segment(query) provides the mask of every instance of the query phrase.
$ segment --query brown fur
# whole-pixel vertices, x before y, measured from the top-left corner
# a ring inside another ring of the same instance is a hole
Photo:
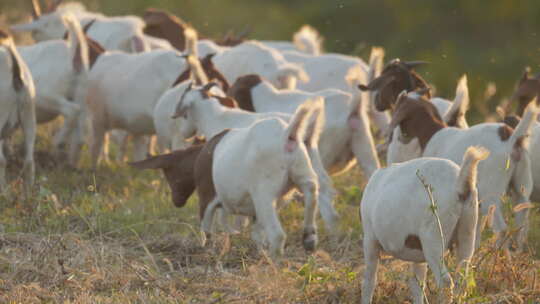
[[[422,250],[422,245],[421,241],[417,235],[413,235],[412,234],[408,235],[404,243],[406,248],[413,249]]]
[[[195,145],[186,149],[173,151],[172,153],[151,157],[142,161],[130,163],[131,166],[140,169],[162,169],[171,190],[173,203],[174,203],[176,207],[183,207],[189,198],[195,190],[194,169],[194,165],[196,160],[204,146],[205,145]]]
[[[143,18],[146,22],[146,26],[143,32],[148,35],[169,41],[173,47],[180,51],[184,51],[186,46],[186,41],[184,31],[187,26],[186,23],[176,16],[165,11],[151,8],[148,8],[144,14]]]
[[[86,40],[88,46],[89,64],[89,68],[92,68],[95,63],[99,57],[99,56],[105,52],[105,49],[96,41],[91,38],[87,35],[87,32],[92,25],[93,25],[96,20],[97,19],[93,19],[92,21],[87,24],[83,27],[83,34]],[[69,33],[67,30],[64,35],[63,39],[67,41]],[[76,53],[79,53],[78,49]]]
[[[208,80],[220,83],[222,90],[226,92],[229,90],[229,84],[223,75],[217,69],[214,65],[211,59],[216,54],[209,54],[203,58],[200,62],[203,69],[208,78]],[[191,70],[189,65],[178,77],[175,81],[172,86],[173,87],[189,79]]]
[[[253,103],[251,90],[256,86],[262,82],[262,80],[260,76],[253,74],[249,74],[238,78],[233,85],[228,91],[227,94],[236,100],[240,108],[247,111],[255,112]]]
[[[230,131],[227,129],[216,135],[205,144],[195,163],[195,183],[197,186],[197,193],[199,198],[200,218],[202,220],[206,209],[209,203],[213,200],[216,195],[212,172],[213,164],[213,159],[216,147],[224,136]]]
[[[392,130],[399,125],[403,134],[408,137],[417,137],[422,149],[424,150],[431,137],[437,132],[446,126],[434,105],[423,98],[415,99],[404,95],[398,103],[391,122],[390,129]]]
[[[397,60],[393,60],[385,66],[380,76],[375,79],[369,84],[366,86],[361,85],[360,90],[367,90],[378,91],[375,101],[376,109],[379,111],[384,111],[393,108],[400,93],[405,90],[409,92],[430,88],[425,80],[413,70],[413,68],[407,65],[407,63]],[[425,97],[429,99],[431,98],[430,90],[425,90]]]
[[[503,125],[498,128],[498,134],[501,140],[503,141],[507,141],[510,137],[512,134],[514,130],[510,127],[507,125]]]
[[[464,186],[464,190],[463,192],[458,194],[458,197],[461,202],[466,202],[469,197],[471,193],[471,182],[467,182]],[[469,178],[470,180],[470,177]]]
[[[517,100],[518,102],[517,115],[523,116],[525,109],[530,102],[540,93],[540,75],[536,75],[535,77],[529,77],[527,69],[523,75],[518,84],[518,86],[512,97],[512,100]]]

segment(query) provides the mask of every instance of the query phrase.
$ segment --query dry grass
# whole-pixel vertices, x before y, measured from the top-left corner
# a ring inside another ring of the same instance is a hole
[[[25,201],[20,194],[21,182],[13,179],[10,192],[0,198],[0,303],[351,303],[359,301],[362,270],[361,231],[358,215],[362,178],[356,170],[334,179],[340,194],[336,204],[341,215],[343,236],[337,245],[328,243],[321,228],[322,242],[317,253],[307,256],[301,246],[302,207],[294,202],[280,212],[288,237],[285,258],[274,263],[256,249],[247,232],[229,237],[218,235],[208,247],[202,248],[199,241],[196,198],[192,198],[184,209],[176,209],[170,201],[169,192],[159,172],[140,172],[117,163],[101,167],[96,175],[87,170],[76,171],[63,168],[47,152],[38,152],[39,170],[39,185],[33,198]],[[534,208],[530,241],[530,253],[517,255],[509,262],[488,239],[474,258],[473,279],[468,280],[468,293],[461,303],[537,303],[540,296],[540,263],[534,253],[539,251],[538,210]],[[375,297],[375,303],[403,303],[408,301],[408,289],[405,283],[409,275],[407,264],[384,256]],[[38,151],[46,151],[50,145],[45,127],[38,141]],[[430,279],[427,292],[431,303],[435,303],[436,291],[434,282]]]

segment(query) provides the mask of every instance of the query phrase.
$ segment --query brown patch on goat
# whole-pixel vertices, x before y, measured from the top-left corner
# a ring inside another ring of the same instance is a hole
[[[408,92],[427,89],[430,87],[425,80],[413,69],[418,63],[409,63],[394,59],[385,66],[380,76],[375,79],[366,86],[362,85],[358,86],[362,90],[378,91],[375,100],[375,106],[378,111],[384,111],[393,108],[400,93],[405,90]],[[430,90],[426,90],[424,95],[427,99],[431,98]]]
[[[512,159],[516,162],[519,162],[525,149],[525,142],[526,136],[522,136],[518,138],[514,144],[513,149],[511,155]]]
[[[229,83],[222,74],[215,66],[212,61],[212,57],[216,54],[207,54],[202,60],[200,59],[200,63],[209,81],[212,81],[220,83],[222,90],[226,92],[229,90]],[[175,81],[172,86],[173,87],[189,79],[190,78],[191,70],[189,65],[178,77]]]
[[[399,125],[402,133],[405,137],[417,137],[423,152],[427,144],[433,135],[440,130],[446,127],[446,125],[440,116],[437,110],[433,104],[423,98],[416,99],[405,96],[400,99],[406,99],[399,101],[391,121],[390,130],[392,130]]]
[[[23,76],[19,61],[17,59],[14,52],[13,46],[8,46],[7,48],[11,58],[12,62],[12,83],[14,90],[18,92],[19,91],[23,88],[24,84]]]
[[[89,53],[89,68],[92,68],[99,57],[100,56],[105,52],[105,49],[96,41],[92,39],[85,35],[86,40],[87,42]]]
[[[229,108],[239,108],[237,102],[232,98],[228,97],[224,97],[213,95],[212,96],[212,97],[217,99],[221,105],[222,105]]]
[[[167,40],[175,48],[180,51],[184,51],[186,46],[186,41],[184,31],[187,26],[186,23],[176,16],[165,11],[151,8],[150,8],[145,11],[143,18],[147,24],[144,29],[144,33],[151,36]]]
[[[252,89],[263,81],[260,76],[255,74],[250,74],[243,76],[239,77],[232,86],[227,92],[227,94],[236,100],[240,108],[247,111],[255,112],[252,96]]]
[[[194,178],[194,165],[196,160],[204,146],[202,145],[195,145],[186,149],[173,151],[172,153],[151,157],[142,161],[130,163],[131,166],[140,169],[161,169],[165,176],[171,190],[173,203],[177,207],[183,207],[194,191],[196,186]]]
[[[505,116],[503,120],[501,121],[512,128],[516,128],[520,121],[520,119],[519,117],[514,115],[509,115],[511,116]]]
[[[404,246],[410,249],[422,250],[422,245],[421,241],[417,235],[409,234],[406,239],[404,244],[406,245]]]
[[[86,40],[88,47],[89,64],[89,68],[92,68],[99,57],[99,56],[105,52],[105,50],[101,45],[101,44],[91,38],[87,35],[87,32],[94,23],[95,23],[96,19],[93,19],[93,20],[86,24],[83,28],[83,35]],[[69,35],[69,31],[66,31],[66,32],[63,37],[64,40],[67,40]],[[79,52],[79,50],[76,51]]]
[[[469,181],[471,177],[468,177],[468,181],[464,186],[464,191],[458,194],[458,197],[461,202],[465,202],[469,197],[471,193],[471,186],[472,182]]]
[[[221,140],[230,130],[226,129],[209,140],[200,153],[195,162],[195,174],[194,176],[197,187],[197,192],[199,199],[200,217],[201,221],[207,207],[216,195],[212,172],[213,166],[213,161],[215,150]]]
[[[503,141],[507,141],[510,137],[512,134],[514,130],[510,127],[508,125],[504,124],[498,128],[498,134],[501,140]]]

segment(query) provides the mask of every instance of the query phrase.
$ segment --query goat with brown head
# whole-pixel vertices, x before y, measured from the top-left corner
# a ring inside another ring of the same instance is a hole
[[[446,126],[434,105],[430,102],[421,96],[417,95],[413,97],[409,95],[404,91],[398,95],[398,96],[389,129],[392,130],[398,126],[400,126],[403,137],[407,140],[417,137],[422,150],[424,149],[431,138],[435,133]]]
[[[398,59],[394,59],[385,66],[380,76],[376,78],[367,85],[359,85],[358,88],[363,91],[376,91],[375,106],[378,111],[384,111],[393,108],[399,94],[404,90],[408,92],[414,91],[418,89],[423,89],[429,87],[425,80],[414,71],[415,67],[427,63],[422,61],[412,61],[406,62]],[[428,90],[426,97],[431,98]]]

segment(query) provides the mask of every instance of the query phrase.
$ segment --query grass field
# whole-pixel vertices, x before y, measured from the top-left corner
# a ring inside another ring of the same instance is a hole
[[[184,209],[175,208],[170,200],[168,187],[159,171],[138,171],[121,164],[102,165],[95,176],[89,169],[77,170],[62,168],[61,163],[51,158],[47,133],[51,128],[41,128],[37,145],[38,183],[35,196],[25,201],[20,193],[23,184],[15,177],[18,162],[11,163],[11,190],[0,198],[0,303],[358,303],[363,269],[361,245],[361,227],[358,210],[364,182],[357,169],[333,179],[340,195],[335,203],[342,218],[342,237],[338,243],[330,243],[321,227],[321,244],[314,254],[307,256],[301,245],[302,205],[294,202],[279,212],[288,236],[284,259],[274,263],[256,249],[247,232],[229,237],[218,234],[207,247],[201,247],[198,229],[197,197],[192,197]],[[537,208],[532,211],[529,253],[512,255],[511,262],[496,250],[487,231],[482,247],[473,260],[472,277],[467,280],[467,293],[462,295],[459,303],[540,303],[540,216]],[[380,269],[374,303],[403,303],[409,300],[406,280],[410,276],[406,263],[385,256]],[[431,303],[436,303],[436,285],[430,276],[426,294]],[[447,258],[451,269],[454,264],[452,258]]]

